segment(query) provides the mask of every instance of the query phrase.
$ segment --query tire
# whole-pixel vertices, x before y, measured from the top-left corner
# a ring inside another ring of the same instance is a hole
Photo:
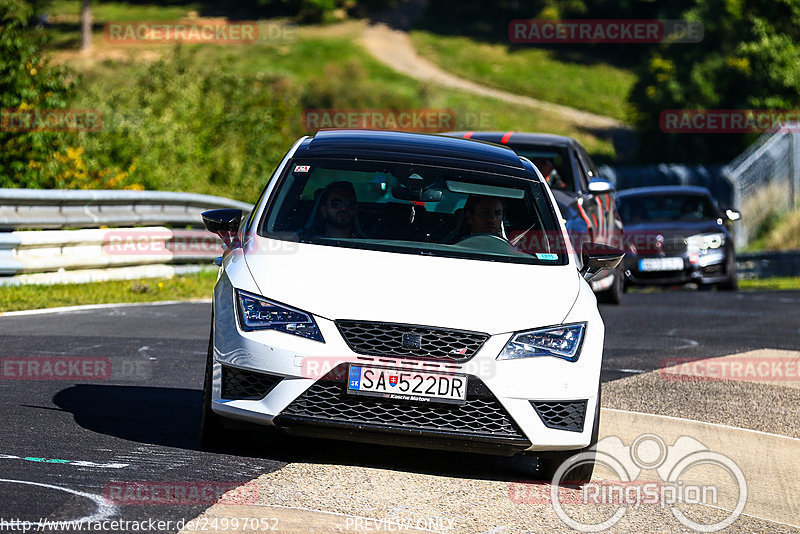
[[[735,259],[730,262],[727,270],[728,274],[728,279],[725,281],[717,284],[717,289],[724,291],[734,291],[738,290],[738,281],[736,269],[736,264]]]
[[[613,272],[613,280],[612,284],[608,289],[598,292],[596,295],[598,302],[603,303],[617,305],[621,304],[622,298],[625,291],[625,284],[623,272],[617,267]]]
[[[211,396],[213,373],[213,317],[212,319],[212,329],[209,339],[208,351],[206,365],[202,401],[200,431],[199,435],[201,446],[206,449],[214,449],[218,448],[223,444],[225,431],[219,416],[214,413],[211,407]]]
[[[596,451],[595,447],[598,443],[601,396],[601,387],[598,388],[597,405],[594,417],[594,424],[589,445],[582,449],[570,451],[561,451],[549,453],[539,456],[539,468],[543,480],[552,481],[553,477],[561,464],[576,454],[587,454],[591,455],[591,461],[582,463],[564,474],[561,478],[562,483],[570,486],[577,485],[581,485],[590,482],[594,468],[594,459],[596,455]]]

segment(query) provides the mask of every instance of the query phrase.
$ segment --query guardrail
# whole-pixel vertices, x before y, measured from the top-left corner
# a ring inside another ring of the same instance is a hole
[[[176,272],[174,265],[180,265],[179,271],[192,270],[191,264],[210,264],[211,260],[222,253],[222,241],[203,229],[201,213],[205,210],[219,208],[234,208],[249,212],[253,205],[215,196],[188,193],[145,191],[0,189],[0,276],[0,284],[77,282],[153,276]]]
[[[220,208],[236,208],[248,212],[254,207],[249,204],[225,198],[207,195],[187,193],[154,191],[102,190],[56,190],[0,189],[0,230],[86,228],[97,228],[101,226],[183,226],[202,227],[201,212],[209,209]]]
[[[253,205],[224,198],[197,194],[167,192],[0,189],[0,276],[0,285],[24,283],[53,283],[147,277],[195,269],[194,264],[207,264],[221,254],[222,244],[217,237],[202,229],[201,211],[217,208],[234,208],[249,212]],[[780,276],[800,276],[800,251],[768,251],[737,254],[737,267],[740,278],[762,278]],[[166,225],[195,228],[189,229],[169,229]],[[50,230],[50,228],[76,228],[69,230]]]
[[[164,227],[139,228],[21,231],[0,234],[0,274],[7,275],[81,269],[91,269],[154,264],[206,263],[222,254],[222,241],[211,233],[201,230],[175,230]]]
[[[769,278],[772,277],[795,277],[800,276],[800,251],[796,250],[789,251],[769,251],[750,253],[743,253],[737,254],[737,274],[740,279]]]

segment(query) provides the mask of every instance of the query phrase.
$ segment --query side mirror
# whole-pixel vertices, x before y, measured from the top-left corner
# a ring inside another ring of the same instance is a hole
[[[202,219],[207,230],[220,236],[227,247],[230,247],[236,240],[243,213],[241,209],[214,209],[202,213]]]
[[[616,268],[623,258],[625,254],[622,250],[610,246],[597,243],[584,243],[581,250],[583,265],[580,274],[589,282],[603,271],[610,270]]]
[[[594,178],[589,181],[588,186],[589,192],[597,194],[603,194],[612,192],[616,189],[613,183],[607,180],[600,178]]]
[[[741,219],[741,214],[740,212],[735,210],[728,209],[724,212],[728,220],[732,222],[736,221],[740,219]]]

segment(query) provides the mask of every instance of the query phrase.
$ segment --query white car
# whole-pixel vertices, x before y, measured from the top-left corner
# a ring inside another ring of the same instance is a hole
[[[227,245],[214,291],[212,325],[204,388],[201,439],[209,446],[229,441],[228,428],[242,422],[282,428],[286,433],[376,443],[510,455],[522,453],[538,456],[544,476],[550,476],[564,459],[597,442],[604,325],[587,279],[619,264],[623,253],[606,245],[585,246],[580,257],[572,250],[558,209],[546,183],[531,162],[505,147],[442,136],[379,131],[329,130],[299,140],[283,159],[248,217],[238,210],[215,210],[203,213],[207,229],[220,235]],[[589,480],[593,467],[585,465],[565,477],[577,481]]]

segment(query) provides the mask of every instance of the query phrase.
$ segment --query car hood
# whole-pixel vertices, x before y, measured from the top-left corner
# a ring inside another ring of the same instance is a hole
[[[624,229],[626,233],[645,233],[660,234],[667,238],[687,237],[698,234],[706,233],[725,232],[724,226],[718,225],[715,220],[705,221],[660,221],[634,224],[630,223],[625,224]]]
[[[574,266],[541,266],[425,256],[308,244],[283,242],[291,251],[276,241],[258,236],[248,248],[244,258],[262,296],[331,320],[344,319],[391,322],[462,329],[496,334],[561,323],[567,315],[578,295],[580,278]]]

